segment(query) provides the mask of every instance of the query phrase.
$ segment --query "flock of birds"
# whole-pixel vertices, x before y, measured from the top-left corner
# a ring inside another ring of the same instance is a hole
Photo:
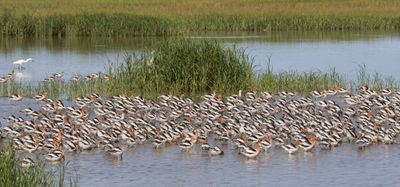
[[[361,149],[376,143],[394,144],[400,129],[399,117],[400,111],[400,92],[393,89],[385,89],[377,92],[364,85],[355,95],[349,90],[341,88],[321,92],[315,91],[306,97],[299,96],[291,92],[280,92],[277,97],[265,91],[258,95],[254,92],[230,96],[225,99],[215,94],[202,96],[200,102],[196,103],[189,98],[166,95],[159,96],[157,101],[145,100],[140,97],[115,96],[109,99],[103,99],[97,94],[93,94],[89,97],[79,97],[74,101],[75,105],[67,107],[62,101],[49,99],[47,93],[32,98],[44,102],[36,112],[31,108],[27,108],[22,111],[28,119],[12,115],[6,118],[9,125],[0,129],[0,137],[10,139],[14,149],[34,153],[44,153],[46,161],[64,161],[64,153],[86,151],[97,148],[103,149],[105,153],[122,159],[123,149],[132,149],[135,145],[151,142],[156,150],[168,146],[177,145],[184,151],[188,151],[198,144],[210,156],[224,155],[221,145],[232,143],[239,154],[249,158],[255,158],[263,151],[268,151],[272,147],[284,149],[288,154],[294,154],[300,149],[307,152],[317,148],[328,150],[347,142],[354,143]],[[85,76],[75,75],[71,81],[104,79],[108,79],[109,75],[98,72]],[[65,76],[63,71],[46,78],[42,82],[50,82]],[[22,160],[23,167],[29,167],[35,163],[31,158],[27,157]],[[0,84],[12,80],[14,72],[0,78]],[[23,101],[23,95],[13,95],[8,98],[14,101]],[[32,59],[14,61],[20,67]],[[213,139],[214,145],[210,145],[209,137]]]
[[[97,93],[87,97],[79,97],[74,100],[73,106],[65,106],[61,100],[54,100],[47,98],[47,93],[33,97],[42,103],[38,111],[28,107],[22,111],[26,117],[17,117],[13,115],[6,118],[9,124],[0,129],[0,136],[10,140],[14,149],[43,155],[47,161],[63,161],[65,152],[80,152],[95,149],[103,149],[104,153],[117,158],[122,158],[124,150],[131,149],[140,144],[151,143],[155,149],[162,149],[169,146],[176,146],[185,151],[193,150],[197,147],[210,156],[224,155],[223,145],[229,144],[234,145],[235,151],[244,157],[254,159],[262,152],[272,149],[281,149],[290,154],[295,154],[300,151],[309,152],[317,149],[328,150],[345,143],[355,144],[360,150],[375,144],[394,144],[400,131],[399,115],[400,111],[400,92],[393,89],[385,89],[378,92],[364,86],[355,94],[348,90],[342,88],[322,91],[315,91],[306,97],[297,95],[291,92],[281,92],[277,95],[273,95],[267,92],[257,93],[253,92],[241,93],[224,98],[215,94],[204,95],[199,102],[195,102],[191,99],[183,96],[161,95],[156,101],[148,100],[138,97],[114,96],[108,99],[102,99]],[[24,166],[30,166],[34,163],[31,158],[26,157],[22,162]]]
[[[82,81],[80,80],[89,81],[96,81],[97,79],[108,80],[112,76],[110,75],[105,73],[99,72],[95,72],[97,73],[92,73],[88,75],[84,76],[83,76],[79,74],[74,75],[74,77],[69,81]],[[65,74],[64,72],[56,72],[58,73],[54,73],[49,77],[41,81],[49,83],[57,80],[58,79],[63,78]],[[5,83],[6,83],[9,81],[13,80],[15,73],[14,69],[12,72],[2,77],[0,77],[0,84]],[[9,99],[15,101],[20,101],[24,99],[24,96],[20,94],[14,94],[9,96]]]
[[[99,79],[99,78],[105,80],[109,80],[111,75],[105,73],[99,72],[95,72],[97,73],[92,73],[88,75],[84,76],[83,76],[80,74],[76,74],[72,77],[71,81],[80,81],[82,80],[87,81],[91,81]],[[65,73],[63,72],[56,72],[58,73],[54,73],[50,76],[46,78],[45,78],[40,82],[52,82],[60,78],[64,77]],[[12,80],[14,76],[15,72],[13,71],[2,77],[0,77],[0,83],[7,83],[7,82]]]
[[[84,76],[83,76],[80,74],[76,74],[72,77],[71,81],[80,81],[82,80],[87,81],[91,81],[99,79],[108,80],[109,80],[111,75],[105,73],[99,72],[95,72],[97,73],[92,73],[88,75]],[[64,77],[65,73],[63,72],[56,72],[58,73],[54,73],[49,77],[44,79],[42,82],[51,82]]]
[[[83,76],[80,74],[76,74],[72,77],[71,81],[79,81],[83,80],[86,81],[90,81],[99,79],[108,80],[110,79],[111,75],[104,73],[100,72],[96,72],[85,76]],[[63,71],[61,72],[53,73],[52,75],[48,77],[43,79],[41,82],[51,82],[64,77],[65,73]],[[23,59],[17,60],[13,62],[14,65],[18,65],[18,70],[24,69],[23,65],[34,60],[31,58],[27,59]],[[14,78],[15,72],[14,68],[11,73],[9,73],[4,76],[0,77],[0,83],[6,83]]]

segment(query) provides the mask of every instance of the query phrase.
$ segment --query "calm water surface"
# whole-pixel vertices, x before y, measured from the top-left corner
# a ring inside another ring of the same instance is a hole
[[[267,68],[267,63],[269,58],[275,72],[296,70],[297,71],[318,71],[327,72],[334,68],[351,79],[355,78],[361,66],[365,65],[368,72],[373,73],[377,72],[386,77],[400,78],[399,69],[397,65],[400,61],[400,34],[390,33],[280,33],[262,34],[237,33],[233,34],[211,34],[199,36],[187,36],[193,40],[204,39],[216,40],[229,47],[234,45],[244,49],[253,58],[256,72],[261,72]],[[139,52],[145,49],[149,49],[161,41],[174,38],[145,38],[123,39],[77,39],[64,40],[56,39],[27,40],[15,39],[0,39],[0,76],[10,72],[16,67],[11,62],[23,58],[33,58],[34,62],[29,63],[24,70],[17,72],[17,79],[24,81],[39,81],[55,72],[65,71],[65,78],[70,79],[75,73],[86,74],[105,70],[109,63],[117,64],[123,61],[125,56],[134,52]]]

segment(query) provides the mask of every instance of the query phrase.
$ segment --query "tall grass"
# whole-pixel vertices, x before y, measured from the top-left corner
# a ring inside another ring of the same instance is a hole
[[[242,49],[224,47],[214,41],[183,39],[163,42],[154,48],[141,53],[137,53],[127,56],[124,63],[117,66],[110,66],[106,72],[111,75],[109,79],[100,78],[95,80],[66,81],[58,80],[51,82],[32,84],[13,81],[0,84],[0,95],[7,96],[18,94],[29,96],[46,92],[52,97],[73,98],[97,93],[103,96],[120,95],[138,95],[148,98],[154,98],[162,94],[172,94],[177,95],[184,94],[195,98],[204,94],[214,92],[224,95],[229,95],[235,93],[239,90],[248,91],[256,90],[261,91],[269,91],[274,93],[282,91],[293,91],[303,94],[307,94],[314,90],[322,90],[342,87],[354,89],[367,84],[372,88],[377,89],[392,87],[399,87],[399,82],[392,78],[384,78],[378,74],[370,75],[366,73],[365,67],[360,67],[358,78],[354,81],[346,79],[344,75],[337,73],[334,69],[328,72],[299,72],[295,71],[279,72],[274,72],[270,63],[265,71],[260,73],[255,73],[252,65],[252,61]]]
[[[37,165],[33,167],[27,169],[21,168],[20,164],[15,154],[15,152],[9,149],[0,154],[0,182],[2,186],[54,186],[54,178],[49,174],[44,172],[43,165]]]
[[[186,24],[185,28],[193,32],[196,31],[250,31],[254,32],[275,31],[363,31],[386,30],[400,30],[400,22],[398,17],[366,16],[346,16],[324,15],[280,15],[258,16],[259,17],[251,16],[239,16],[235,15],[229,16],[209,15],[207,16],[200,16],[192,20],[184,20]]]
[[[38,17],[30,15],[14,16],[12,14],[5,12],[0,17],[0,32],[2,36],[23,37],[73,37],[114,36],[124,37],[125,36],[153,36],[180,35],[181,29],[176,24],[168,19],[159,17],[122,14],[104,15],[106,14],[90,14],[68,15],[55,15],[44,17]]]
[[[7,147],[0,151],[0,186],[28,187],[49,186],[64,186],[67,184],[72,187],[78,185],[78,181],[70,178],[70,182],[65,180],[65,170],[63,165],[59,170],[59,174],[58,179],[54,173],[46,170],[44,163],[39,162],[32,166],[33,167],[25,168],[21,167],[21,164],[17,154],[11,147]]]
[[[366,70],[366,66],[364,65],[365,66],[360,66],[360,69],[357,76],[357,80],[356,81],[351,83],[350,87],[354,88],[359,87],[364,85],[368,85],[369,87],[373,89],[378,90],[385,88],[400,88],[400,82],[392,77],[382,77],[380,74],[376,73],[372,74],[372,75],[367,73]]]
[[[300,94],[308,94],[312,91],[317,90],[321,91],[322,90],[335,88],[340,87],[348,87],[347,82],[343,75],[341,75],[333,69],[329,72],[308,72],[300,73],[295,71],[291,71],[276,73],[274,73],[271,63],[269,61],[268,66],[266,71],[258,75],[256,82],[257,89],[262,91],[266,90],[275,93],[282,91],[291,91],[296,92]]]
[[[27,0],[14,0],[12,1],[0,1],[0,7],[5,8],[16,15],[23,15],[28,12],[36,16],[46,16],[58,14],[76,15],[83,12],[88,13],[99,13],[110,14],[119,13],[141,15],[148,15],[168,17],[179,17],[197,16],[219,14],[219,15],[260,16],[285,15],[334,15],[357,16],[368,16],[372,15],[381,16],[400,16],[400,2],[396,0],[261,0],[200,0],[202,1],[194,0],[124,0],[72,0],[59,0],[55,1],[47,0],[37,0],[33,1]]]
[[[25,83],[15,81],[11,81],[6,83],[0,83],[0,96],[10,96],[14,94],[18,94],[24,96],[33,96],[38,94],[42,94],[46,92],[50,98],[75,98],[79,96],[84,96],[90,93],[100,93],[104,96],[111,96],[112,94],[116,94],[121,93],[121,89],[114,90],[117,86],[110,82],[104,80],[98,79],[100,80],[83,81],[85,80],[74,82],[66,80],[58,80],[51,82],[47,82],[33,83],[29,82]]]
[[[354,30],[358,31],[387,30],[398,31],[400,27],[400,2],[392,0],[350,0],[342,1],[322,0],[318,1],[312,0],[266,0],[262,1],[256,0],[222,0],[218,1],[208,0],[197,1],[193,0],[173,0],[169,1],[159,0],[122,0],[118,1],[108,0],[76,0],[72,1],[62,0],[57,1],[41,0],[32,1],[22,0],[0,1],[0,33],[4,36],[33,37],[110,36],[124,37],[129,36],[155,36],[180,35],[195,32],[224,31],[256,31],[254,32],[291,30],[302,31],[345,31]]]
[[[42,16],[24,15],[16,16],[8,12],[0,13],[0,35],[5,36],[30,38],[69,37],[120,37],[143,36],[174,36],[187,35],[193,33],[201,33],[213,31],[228,32],[238,31],[245,32],[293,31],[396,31],[400,30],[400,16],[396,17],[378,16],[374,15],[366,16],[320,15],[272,15],[264,16],[242,15],[222,15],[216,14],[185,17],[169,17],[149,15],[143,15],[125,14],[117,13],[110,15],[102,13],[83,13],[72,15],[56,15]]]
[[[166,42],[162,44],[153,51],[149,51],[144,54],[128,56],[125,63],[115,69],[115,85],[119,85],[118,89],[127,91],[132,90],[138,90],[140,95],[147,95],[148,93],[159,94],[171,93],[176,94],[184,93],[190,95],[209,93],[213,91],[229,93],[235,92],[240,89],[249,89],[252,85],[253,77],[252,64],[243,50],[224,48],[215,42],[209,41],[200,41],[180,40],[176,42]]]

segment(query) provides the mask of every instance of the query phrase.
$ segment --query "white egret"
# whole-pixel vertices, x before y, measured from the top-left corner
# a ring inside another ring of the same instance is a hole
[[[27,58],[29,59],[21,59],[13,62],[14,65],[18,65],[19,69],[23,66],[22,65],[31,61],[33,61],[33,59],[31,58]]]

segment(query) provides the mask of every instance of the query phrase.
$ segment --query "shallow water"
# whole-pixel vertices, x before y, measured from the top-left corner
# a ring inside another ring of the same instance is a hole
[[[389,145],[380,144],[372,146],[364,150],[359,150],[355,145],[344,144],[329,151],[322,151],[318,150],[310,153],[299,152],[291,157],[280,148],[272,148],[267,152],[260,154],[257,159],[245,159],[234,151],[230,144],[224,145],[211,141],[210,144],[216,144],[221,146],[225,153],[222,157],[210,157],[201,151],[200,146],[187,152],[183,152],[176,146],[168,146],[159,150],[153,149],[151,144],[138,145],[132,148],[125,148],[122,160],[107,156],[102,150],[98,149],[77,154],[70,153],[66,154],[67,172],[67,177],[73,177],[78,176],[79,186],[85,186],[201,186],[318,186],[397,186],[400,180],[397,176],[397,172],[400,165],[400,148],[399,144]],[[21,110],[28,106],[36,108],[38,102],[27,99],[18,103],[13,102],[3,98],[0,102],[0,113],[2,118]],[[58,165],[49,164],[49,168],[56,168]],[[31,155],[34,159],[38,155]],[[3,118],[1,123],[6,124]]]
[[[188,152],[182,152],[175,146],[166,148],[162,150],[155,150],[150,146],[139,146],[124,153],[123,160],[117,160],[107,157],[100,151],[96,151],[71,157],[71,168],[76,168],[82,186],[96,185],[105,186],[113,185],[118,186],[142,185],[147,186],[162,186],[166,185],[185,186],[191,185],[196,186],[258,186],[262,185],[285,186],[375,186],[379,185],[390,186],[396,186],[400,181],[397,177],[399,147],[397,145],[391,146],[376,146],[364,151],[358,151],[357,148],[346,145],[332,151],[312,153],[300,153],[296,155],[289,156],[280,149],[272,150],[268,153],[262,154],[255,160],[244,159],[235,152],[231,151],[229,147],[222,147],[225,151],[225,155],[221,157],[210,158],[199,150]]]
[[[345,186],[397,186],[400,181],[396,175],[400,164],[400,145],[374,145],[365,150],[359,150],[354,146],[346,144],[330,151],[317,151],[309,153],[300,152],[290,157],[281,149],[273,149],[254,160],[245,159],[232,150],[231,144],[220,147],[226,152],[222,157],[210,158],[199,149],[184,153],[177,146],[169,146],[161,150],[155,150],[149,143],[125,150],[122,160],[117,160],[108,156],[100,150],[66,155],[68,165],[67,173],[71,176],[78,176],[80,186],[179,186]],[[237,34],[226,35],[216,34],[189,37],[195,40],[202,38],[214,39],[229,46],[236,45],[244,48],[254,58],[257,72],[266,68],[266,60],[269,56],[275,72],[291,70],[306,71],[329,71],[331,67],[353,79],[361,66],[365,64],[369,72],[378,72],[385,76],[391,76],[400,79],[396,65],[400,59],[400,35],[387,33],[334,33],[328,34],[306,33],[283,33],[262,35],[245,33]],[[54,72],[65,71],[65,78],[69,79],[76,73],[87,74],[104,70],[107,62],[120,62],[125,54],[149,48],[164,39],[157,38],[137,39],[104,39],[88,40],[81,39],[59,40],[36,40],[30,41],[14,39],[2,39],[0,50],[0,77],[13,69],[12,61],[22,58],[32,57],[35,61],[30,63],[17,75],[17,79],[24,81],[39,81]],[[27,107],[37,107],[38,102],[27,99],[17,103],[0,97],[0,121],[3,125],[7,124],[3,118]]]
[[[250,57],[254,58],[255,72],[261,72],[267,68],[268,57],[275,72],[288,71],[293,70],[300,71],[318,71],[327,72],[334,68],[338,72],[354,80],[361,67],[365,64],[367,72],[373,73],[377,72],[385,77],[391,76],[400,80],[400,75],[395,67],[400,61],[400,34],[396,33],[277,33],[258,34],[250,33],[212,34],[186,37],[194,40],[203,39],[216,40],[230,47],[235,45],[246,50]],[[48,39],[26,40],[5,38],[0,40],[0,76],[10,73],[15,66],[11,62],[23,58],[34,58],[33,62],[28,63],[23,70],[17,72],[16,78],[23,81],[39,81],[56,72],[65,71],[65,79],[70,79],[74,74],[79,73],[84,75],[100,71],[104,72],[110,62],[117,64],[123,61],[124,57],[128,54],[150,48],[161,41],[168,40],[175,38],[148,38],[114,39],[101,38],[91,39]]]

